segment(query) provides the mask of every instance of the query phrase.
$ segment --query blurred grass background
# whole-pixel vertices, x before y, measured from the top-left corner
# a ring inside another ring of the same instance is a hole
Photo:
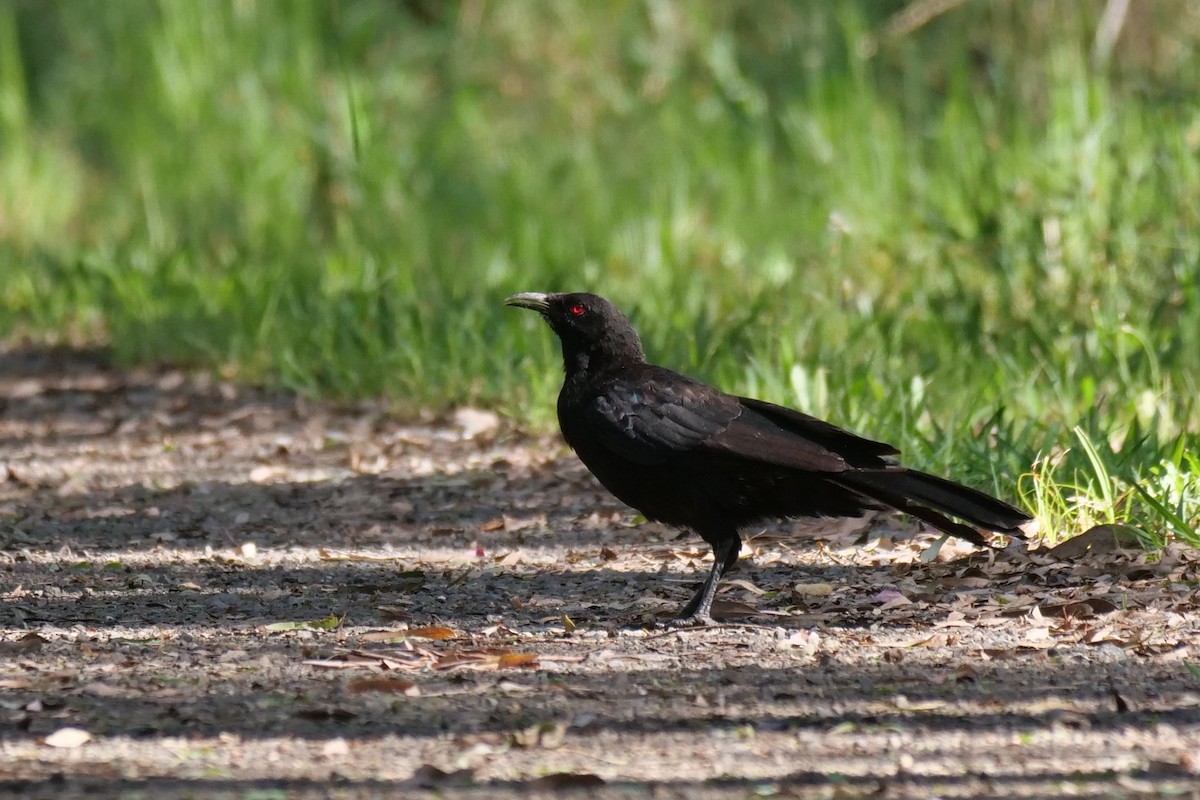
[[[555,340],[535,319],[500,305],[512,291],[588,289],[606,294],[631,313],[654,359],[733,389],[795,406],[904,446],[908,461],[1024,500],[1052,536],[1098,522],[1131,522],[1148,541],[1197,536],[1200,360],[1200,7],[1189,1],[1018,0],[707,0],[0,0],[0,336],[107,343],[121,361],[187,364],[331,398],[386,396],[401,411],[484,403],[535,426],[550,426],[560,370]]]

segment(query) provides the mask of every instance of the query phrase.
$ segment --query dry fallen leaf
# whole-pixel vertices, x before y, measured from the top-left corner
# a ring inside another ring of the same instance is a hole
[[[801,629],[793,632],[786,638],[776,641],[776,649],[798,651],[805,656],[813,656],[819,649],[821,642],[821,636],[815,631]]]
[[[263,626],[267,630],[273,632],[285,632],[301,630],[334,630],[342,623],[342,618],[333,614],[328,617],[316,620],[298,621],[288,621],[272,623]]]
[[[928,711],[940,709],[947,705],[946,701],[940,700],[925,700],[911,701],[904,695],[896,695],[894,699],[894,703],[897,709],[904,711]]]
[[[420,638],[434,640],[446,640],[455,638],[457,634],[453,629],[441,626],[411,628],[394,631],[376,631],[365,633],[358,637],[362,642],[379,642],[386,643],[403,641],[409,638]]]
[[[950,642],[950,637],[944,633],[937,633],[906,642],[900,644],[899,647],[906,648],[920,647],[935,648],[939,648],[948,646]]]
[[[375,661],[367,663],[361,663],[338,659],[308,659],[301,662],[302,665],[326,669],[349,669],[364,668],[370,666],[374,666],[379,662]]]
[[[555,773],[538,778],[530,782],[529,787],[541,791],[561,792],[583,788],[601,786],[606,782],[598,776],[590,773]]]
[[[511,733],[511,741],[514,746],[525,748],[532,748],[537,747],[552,749],[559,747],[564,743],[567,727],[563,722],[540,722],[521,731]]]
[[[1118,610],[1117,606],[1109,601],[1098,597],[1086,600],[1053,604],[1040,606],[1042,615],[1049,617],[1084,619],[1100,614],[1106,614]]]
[[[748,581],[743,579],[726,579],[723,583],[723,587],[735,587],[740,588],[750,593],[755,596],[762,596],[766,594],[765,590],[756,586]]]
[[[318,552],[321,559],[331,561],[358,561],[372,563],[394,563],[397,559],[393,556],[380,556],[363,554],[347,553],[338,553],[322,547]],[[402,578],[406,573],[401,573]]]
[[[327,757],[336,757],[348,755],[350,751],[349,745],[344,738],[339,737],[328,741],[323,745],[322,750],[323,755]]]
[[[759,610],[747,604],[735,601],[717,599],[712,603],[711,612],[714,617],[731,618],[755,616],[759,614]]]
[[[487,670],[530,667],[536,667],[538,663],[536,654],[516,653],[501,649],[480,649],[482,650],[461,651],[449,653],[436,660],[431,667],[439,672],[455,669]]]
[[[377,611],[382,619],[403,622],[408,621],[412,615],[408,609],[396,606],[378,606]]]
[[[1050,630],[1046,627],[1035,627],[1025,631],[1025,641],[1022,643],[1042,643],[1047,642],[1050,638]]]
[[[885,607],[891,607],[912,602],[899,591],[893,588],[884,588],[877,593],[873,598],[873,602],[879,603]]]
[[[471,785],[474,781],[474,772],[470,769],[464,769],[447,772],[433,765],[426,764],[416,770],[406,783],[411,786],[426,789],[435,789],[451,787],[463,787]]]
[[[1110,626],[1106,626],[1101,628],[1087,632],[1083,637],[1082,641],[1088,644],[1095,644],[1112,643],[1120,645],[1124,645],[1129,642],[1117,634],[1115,627]]]
[[[1075,560],[1087,555],[1097,556],[1124,548],[1134,548],[1139,546],[1139,540],[1135,530],[1129,526],[1101,524],[1095,526],[1073,538],[1069,539],[1050,549],[1045,554],[1053,558],[1064,560]]]
[[[447,627],[437,626],[413,628],[402,631],[406,636],[416,638],[421,638],[433,640],[443,640],[455,638],[458,634],[452,629]]]
[[[512,668],[535,667],[538,663],[538,655],[529,653],[507,653],[499,656],[498,668]]]
[[[521,563],[524,559],[524,553],[520,550],[514,550],[502,555],[494,556],[493,559],[499,566],[513,566]]]
[[[499,428],[500,418],[495,412],[469,407],[463,407],[454,411],[451,416],[452,423],[461,429],[463,438],[468,440],[485,435],[492,434]]]
[[[15,640],[0,642],[0,654],[9,655],[24,655],[38,652],[41,648],[48,640],[33,631]]]
[[[44,745],[55,748],[66,749],[79,747],[91,740],[91,734],[81,728],[64,727],[45,737],[42,741]]]
[[[361,634],[358,638],[361,642],[378,643],[388,643],[403,642],[408,638],[408,634],[406,630],[400,630],[398,631],[373,631]]]
[[[286,474],[286,470],[273,466],[264,465],[253,468],[248,476],[250,481],[254,483],[263,483],[271,480],[276,477]]]

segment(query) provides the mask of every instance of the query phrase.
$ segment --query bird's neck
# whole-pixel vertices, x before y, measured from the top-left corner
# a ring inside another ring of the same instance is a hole
[[[639,341],[635,339],[630,342],[622,342],[620,346],[612,346],[612,343],[604,343],[608,346],[572,347],[563,346],[564,369],[568,379],[585,380],[601,376],[607,373],[645,362],[645,358]]]
[[[640,363],[642,359],[632,360],[620,358],[613,358],[609,354],[586,351],[576,351],[569,353],[564,352],[564,370],[568,378],[600,376],[610,371],[616,370],[627,364]]]

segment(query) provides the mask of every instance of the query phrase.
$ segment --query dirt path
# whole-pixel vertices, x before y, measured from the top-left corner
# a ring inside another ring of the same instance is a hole
[[[891,519],[775,528],[757,537],[721,598],[738,625],[680,633],[646,628],[686,598],[707,555],[696,539],[642,524],[598,488],[557,441],[517,437],[472,414],[446,424],[406,425],[370,409],[335,410],[168,373],[117,373],[97,354],[19,348],[0,352],[0,794],[251,798],[417,796],[505,798],[577,789],[602,798],[1200,796],[1200,620],[1195,553],[1170,551],[1159,561],[1116,550],[1066,563],[1012,549],[996,556],[947,545],[932,564],[919,561],[933,538],[904,539],[905,522]]]

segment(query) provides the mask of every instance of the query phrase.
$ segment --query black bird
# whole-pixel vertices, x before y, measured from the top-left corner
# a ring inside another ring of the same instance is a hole
[[[647,363],[639,337],[625,316],[608,300],[589,293],[521,293],[508,298],[505,304],[535,310],[544,317],[561,341],[566,376],[556,406],[563,437],[595,477],[618,498],[651,519],[693,530],[713,547],[714,563],[707,579],[676,617],[676,624],[707,624],[718,581],[739,557],[741,528],[772,518],[857,516],[869,509],[891,508],[902,511],[954,536],[982,545],[987,544],[977,528],[1020,537],[1020,526],[1031,519],[1027,514],[982,492],[897,464],[895,447],[864,438],[803,413],[755,399],[733,396],[660,366]]]

